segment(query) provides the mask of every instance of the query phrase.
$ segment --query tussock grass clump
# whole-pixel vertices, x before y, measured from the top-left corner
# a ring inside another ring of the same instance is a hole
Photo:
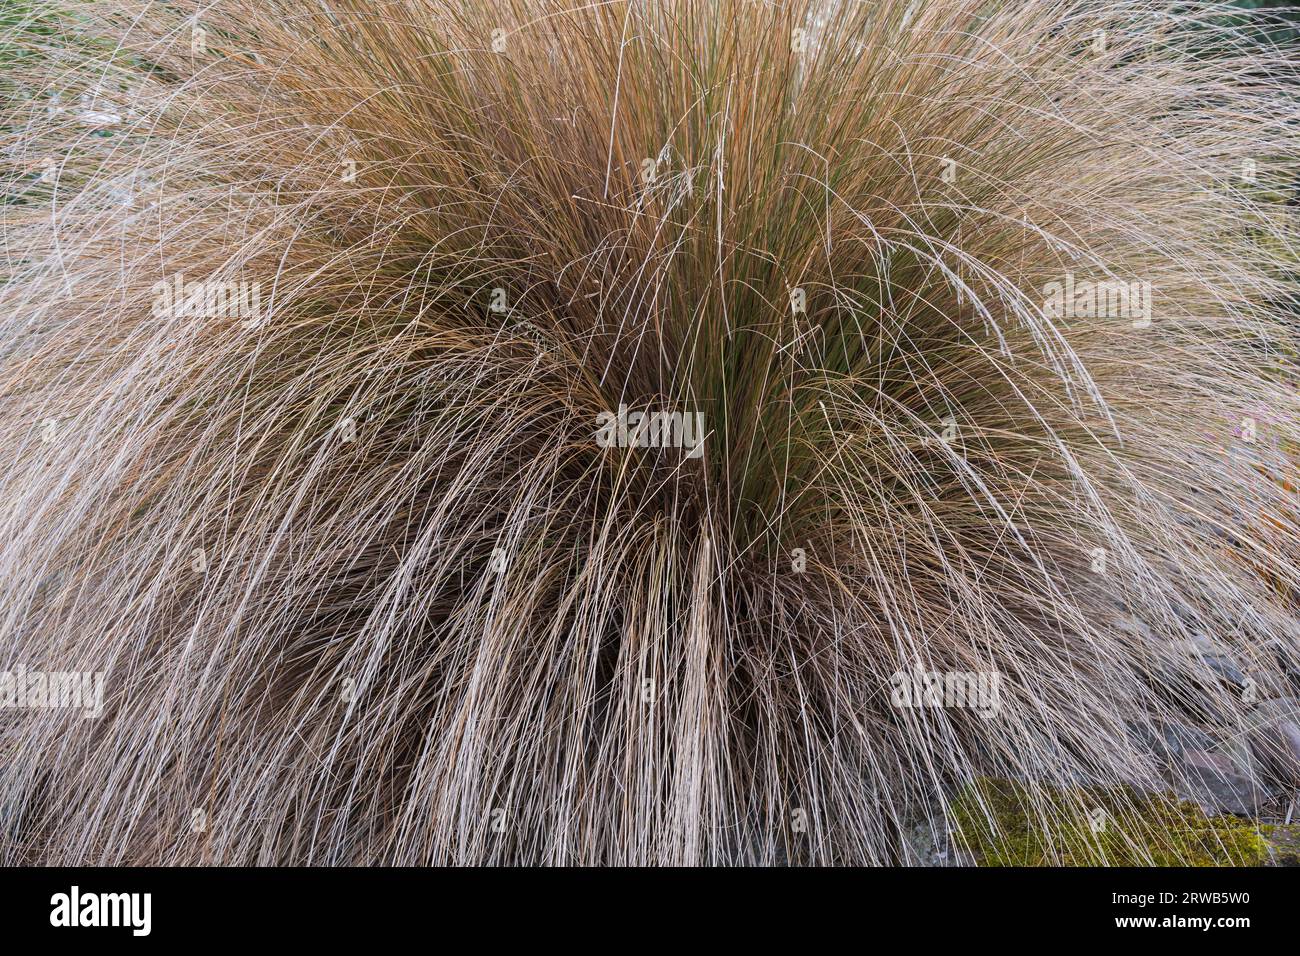
[[[982,774],[1025,781],[1030,804],[1047,784],[1153,784],[1159,763],[1142,740],[1170,720],[1239,728],[1250,703],[1188,645],[1209,638],[1243,663],[1260,697],[1285,692],[1278,654],[1299,649],[1290,601],[1300,583],[1294,524],[1247,534],[1248,516],[1295,514],[1261,472],[1296,435],[1295,397],[1271,371],[1296,349],[1287,314],[1297,240],[1284,195],[1296,176],[1295,60],[1248,43],[1216,5],[1139,0],[567,3],[538,0],[218,0],[214,3],[98,1],[48,11],[8,72],[20,94],[5,100],[0,314],[0,650],[4,667],[105,672],[103,715],[35,708],[0,713],[0,802],[13,808],[0,860],[58,863],[908,863],[900,833],[917,809]],[[899,693],[898,673],[993,675],[990,707]]]

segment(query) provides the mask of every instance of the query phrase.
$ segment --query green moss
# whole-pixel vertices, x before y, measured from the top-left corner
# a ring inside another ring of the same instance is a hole
[[[1265,825],[1260,826],[1260,833],[1269,844],[1271,861],[1274,865],[1289,866],[1300,866],[1300,826]]]
[[[1300,854],[1300,828],[1267,827],[1232,817],[1205,817],[1197,806],[1165,795],[1143,795],[1124,788],[1028,788],[1016,782],[983,778],[966,787],[951,804],[957,842],[982,866],[1193,866],[1256,865],[1285,862],[1281,857]]]

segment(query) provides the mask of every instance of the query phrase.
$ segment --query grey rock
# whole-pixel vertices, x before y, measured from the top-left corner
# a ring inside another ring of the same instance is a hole
[[[904,830],[905,846],[905,865],[934,867],[973,866],[975,862],[957,846],[949,833],[925,821],[921,821]]]
[[[1129,735],[1139,747],[1151,754],[1162,764],[1168,766],[1175,762],[1187,750],[1208,750],[1214,747],[1214,739],[1206,732],[1191,725],[1174,721],[1155,724],[1129,724]]]
[[[1165,748],[1161,736],[1150,725],[1143,723],[1126,722],[1126,727],[1130,741],[1139,748],[1153,754],[1161,754]]]
[[[1300,722],[1300,697],[1281,697],[1258,702],[1251,711],[1248,718],[1251,726],[1281,721]]]
[[[1292,693],[1300,694],[1300,646],[1295,642],[1285,642],[1279,639],[1275,639],[1269,642],[1268,647],[1282,672],[1283,676],[1289,685]]]
[[[1259,782],[1259,767],[1252,750],[1246,737],[1239,734],[1227,738],[1217,743],[1211,752],[1224,755],[1231,761],[1233,766],[1240,774]]]
[[[1112,627],[1119,632],[1146,640],[1155,638],[1152,629],[1141,619],[1131,614],[1126,614],[1116,617],[1112,623]]]
[[[1196,624],[1200,619],[1198,614],[1195,609],[1185,602],[1177,598],[1171,598],[1170,603],[1175,615],[1182,624],[1191,626]]]
[[[1174,757],[1180,757],[1188,750],[1208,750],[1214,746],[1214,742],[1208,733],[1188,725],[1175,722],[1171,722],[1161,726],[1162,741],[1167,751]]]
[[[1300,788],[1300,725],[1291,721],[1282,721],[1274,725],[1274,740],[1264,748],[1263,759],[1267,761],[1270,776],[1277,785],[1295,790]]]
[[[1198,633],[1189,642],[1189,650],[1217,675],[1220,680],[1229,685],[1238,688],[1245,687],[1245,675],[1227,650],[1202,633]]]
[[[1179,765],[1181,776],[1177,782],[1182,796],[1195,800],[1209,813],[1228,813],[1244,816],[1258,816],[1262,805],[1268,801],[1268,794],[1259,782],[1256,767],[1249,747],[1243,744],[1237,745],[1228,742],[1210,750],[1190,749],[1183,752]]]
[[[1245,736],[1264,777],[1280,789],[1291,791],[1300,789],[1300,698],[1279,698],[1260,703],[1249,715],[1249,727]]]

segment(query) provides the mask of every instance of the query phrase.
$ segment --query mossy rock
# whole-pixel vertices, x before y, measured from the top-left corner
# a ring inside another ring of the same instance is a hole
[[[1249,866],[1300,863],[1300,827],[1266,826],[1235,817],[1206,817],[1196,805],[1161,794],[1142,794],[1126,788],[1033,788],[1008,780],[981,778],[964,788],[951,804],[955,842],[981,866]]]
[[[1300,825],[1285,826],[1264,824],[1259,827],[1262,836],[1270,844],[1271,865],[1286,866],[1300,866]]]

